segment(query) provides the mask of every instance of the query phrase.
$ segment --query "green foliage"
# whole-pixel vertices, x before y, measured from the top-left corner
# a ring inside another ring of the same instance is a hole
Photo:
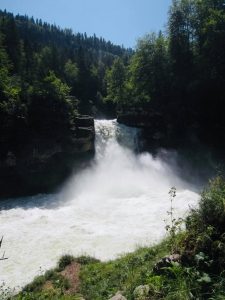
[[[161,32],[157,34],[149,34],[139,40],[135,52],[127,66],[126,78],[124,86],[125,90],[124,94],[127,101],[120,100],[124,97],[117,97],[117,101],[126,102],[124,112],[132,113],[141,111],[148,115],[147,124],[152,121],[154,128],[149,128],[154,132],[160,131],[162,135],[167,137],[168,141],[189,138],[194,135],[205,142],[215,144],[220,148],[225,146],[223,135],[223,129],[225,125],[223,114],[224,109],[225,85],[225,57],[224,53],[225,43],[225,13],[223,1],[216,1],[174,0],[169,11],[168,30],[168,35],[164,36]],[[165,126],[156,126],[157,123],[162,123],[161,118],[165,121]],[[113,93],[108,88],[108,94],[112,97]],[[153,111],[155,116],[159,116],[156,122],[153,116]]]
[[[73,262],[74,262],[78,263],[82,265],[86,265],[94,263],[96,263],[100,262],[99,260],[90,256],[84,256],[75,257],[68,254],[62,256],[59,261],[58,264],[58,271],[61,271],[65,269],[65,267],[69,265]]]
[[[212,226],[217,228],[223,230],[225,223],[225,185],[224,180],[222,177],[218,177],[211,181],[209,187],[202,193],[202,197],[200,202],[200,206],[199,210],[200,216],[205,226]]]
[[[225,124],[223,113],[224,109],[225,85],[225,13],[223,0],[208,0],[204,1],[184,0],[174,0],[169,11],[168,30],[168,35],[151,33],[139,40],[135,52],[112,44],[94,36],[90,37],[80,34],[74,35],[69,29],[63,30],[45,23],[40,20],[35,21],[26,17],[17,16],[4,12],[0,12],[0,94],[1,112],[3,116],[1,130],[6,123],[6,135],[11,129],[18,128],[17,120],[18,116],[17,112],[23,112],[22,117],[29,123],[33,116],[29,119],[30,110],[29,105],[35,97],[50,98],[58,100],[68,98],[68,94],[79,100],[78,109],[81,113],[97,114],[101,111],[114,116],[116,111],[121,112],[144,112],[148,123],[153,122],[152,131],[158,131],[170,141],[181,137],[186,138],[196,135],[203,141],[210,142],[219,146],[225,146],[223,131]],[[55,105],[53,111],[60,110],[59,117],[70,123],[75,109],[72,99],[68,105],[68,101],[63,101],[63,107]],[[8,115],[7,110],[8,102],[13,100],[13,105],[17,107],[16,112],[13,117]],[[34,109],[38,106],[45,106],[45,102],[35,99]],[[48,98],[46,106],[51,107],[52,103]],[[53,112],[49,109],[45,112],[49,115]],[[49,127],[54,127],[54,121]],[[65,115],[61,116],[63,109]],[[8,139],[13,140],[13,136]]]
[[[78,80],[79,70],[77,65],[74,61],[74,64],[70,58],[65,64],[64,69],[65,76],[66,80],[69,84],[71,86],[73,86]]]
[[[80,256],[76,258],[75,259],[76,262],[82,265],[86,265],[94,263],[98,263],[101,261],[93,257],[89,256],[86,256],[82,255],[84,256]]]
[[[126,69],[121,59],[117,58],[113,63],[112,67],[108,70],[106,74],[107,92],[107,96],[106,100],[109,100],[118,104],[122,104],[127,101],[126,88],[125,89],[126,81]]]
[[[69,255],[63,255],[60,259],[58,263],[58,267],[59,271],[60,271],[64,270],[66,266],[70,265],[75,259],[73,256]]]
[[[32,144],[32,138],[40,138],[52,136],[59,140],[71,134],[71,129],[74,129],[74,117],[79,113],[91,114],[94,108],[97,114],[99,109],[104,111],[105,107],[115,111],[114,106],[107,106],[102,99],[106,93],[105,79],[106,69],[110,68],[115,60],[119,57],[127,60],[133,52],[94,36],[90,37],[78,33],[74,35],[71,30],[62,30],[55,26],[44,23],[40,20],[35,21],[25,16],[14,15],[5,11],[0,11],[0,130],[1,134],[0,141],[0,158],[4,159],[9,151],[15,154],[22,153],[27,144]]]
[[[186,251],[190,252],[195,257],[197,265],[200,269],[208,271],[217,275],[224,270],[225,264],[225,238],[224,240],[225,232],[225,182],[222,177],[218,177],[210,182],[209,187],[205,189],[200,200],[199,209],[192,212],[192,213],[187,219],[187,234]]]
[[[129,84],[131,91],[131,96],[133,101],[140,104],[148,102],[151,100],[155,102],[156,100],[159,107],[161,102],[165,96],[166,92],[168,92],[170,75],[168,55],[168,50],[167,52],[168,45],[167,41],[161,32],[157,37],[154,33],[152,33],[139,40],[137,46],[136,52],[132,58],[129,67]]]
[[[148,279],[151,274],[151,270],[155,262],[168,251],[168,245],[166,241],[155,247],[149,248],[142,248],[130,254],[125,255],[113,261],[103,263],[101,262],[88,264],[82,267],[80,276],[81,280],[81,291],[85,299],[89,300],[106,299],[112,297],[118,290],[125,291],[125,296],[129,299],[133,299],[133,290],[139,285],[147,283]]]
[[[69,97],[70,88],[57,77],[53,71],[50,71],[48,75],[42,81],[38,82],[30,92],[30,99],[27,104],[28,112],[28,117],[27,117],[30,128],[39,134],[44,134],[48,135],[57,132],[58,136],[61,132],[65,132],[69,130],[73,123],[74,117],[77,113],[76,108],[76,103],[73,98]]]
[[[67,299],[65,295],[65,292],[69,289],[70,285],[67,279],[58,272],[55,270],[49,270],[43,275],[36,277],[33,281],[33,282],[24,287],[21,293],[18,294],[15,299],[40,299],[53,299]],[[50,288],[45,288],[45,284],[46,284],[48,283],[50,284]],[[70,299],[69,296],[68,299]]]
[[[199,209],[192,211],[186,221],[187,230],[178,244],[177,251],[181,253],[181,263],[175,263],[171,262],[170,266],[166,266],[160,276],[152,274],[148,282],[150,289],[151,296],[155,299],[222,299],[225,291],[224,280],[224,254],[223,249],[224,223],[225,219],[224,210],[224,201],[225,197],[224,192],[225,182],[223,178],[219,177],[210,182],[210,184],[202,194],[199,206]],[[171,240],[177,239],[177,235],[172,231]],[[171,199],[175,198],[175,190],[171,189]]]
[[[63,100],[64,99],[69,95],[70,89],[67,84],[64,84],[60,79],[56,77],[55,73],[52,71],[50,71],[48,75],[44,78],[43,86],[43,90],[39,91],[40,93],[46,97],[52,97],[55,99]]]

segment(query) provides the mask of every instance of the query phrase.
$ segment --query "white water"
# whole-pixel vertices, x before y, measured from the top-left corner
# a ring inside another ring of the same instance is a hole
[[[2,202],[3,208],[0,213],[0,235],[4,235],[4,242],[1,250],[5,250],[8,260],[1,262],[0,267],[0,280],[4,280],[7,286],[22,286],[32,280],[34,276],[40,274],[40,269],[44,270],[54,266],[61,255],[68,253],[73,255],[88,254],[104,260],[113,258],[122,253],[133,250],[139,245],[151,244],[160,240],[165,234],[165,221],[170,204],[168,192],[172,186],[177,186],[177,196],[174,201],[175,212],[180,216],[187,212],[189,205],[193,206],[197,203],[198,195],[187,184],[177,177],[174,170],[175,164],[171,166],[159,157],[154,158],[148,153],[137,155],[133,151],[136,145],[137,130],[118,125],[115,121],[96,121],[96,158],[92,165],[75,176],[70,181],[61,192],[55,195],[41,195]]]

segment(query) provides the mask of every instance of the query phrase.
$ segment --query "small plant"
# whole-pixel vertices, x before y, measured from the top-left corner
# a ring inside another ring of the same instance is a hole
[[[70,265],[74,260],[75,262],[75,258],[71,255],[65,254],[67,255],[62,256],[59,261],[58,263],[58,267],[59,271],[60,271],[64,270],[66,266]]]
[[[178,219],[174,217],[174,211],[173,202],[176,196],[176,188],[174,187],[172,187],[169,192],[170,198],[170,210],[166,212],[170,218],[170,220],[169,224],[167,224],[165,228],[168,233],[169,233],[170,241],[170,248],[171,254],[175,253],[177,249],[177,236],[176,238],[177,233],[181,232],[181,226],[183,222],[183,220],[182,218],[178,218]]]

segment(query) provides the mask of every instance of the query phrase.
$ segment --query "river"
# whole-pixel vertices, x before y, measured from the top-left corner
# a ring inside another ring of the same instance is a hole
[[[199,197],[195,187],[182,180],[177,174],[175,164],[169,162],[160,155],[154,157],[149,153],[138,154],[138,130],[121,125],[114,120],[96,120],[95,124],[96,132],[96,154],[91,165],[72,177],[57,194],[47,195],[43,194],[30,197],[3,200],[1,204],[0,219],[0,234],[4,236],[1,252],[5,251],[8,260],[0,262],[0,280],[10,287],[21,287],[49,268],[54,267],[62,254],[82,255],[86,254],[94,256],[103,260],[112,259],[123,253],[134,250],[137,246],[153,244],[160,240],[165,234],[165,221],[168,217],[167,211],[169,210],[170,204],[168,192],[173,185],[177,187],[177,196],[174,201],[174,211],[177,216],[185,216],[190,206],[196,206]]]

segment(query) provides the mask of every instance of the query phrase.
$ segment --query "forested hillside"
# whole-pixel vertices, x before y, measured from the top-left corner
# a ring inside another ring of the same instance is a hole
[[[85,34],[74,34],[68,29],[63,30],[57,27],[26,16],[13,16],[13,14],[0,11],[0,66],[1,70],[0,77],[0,94],[1,104],[0,108],[1,120],[0,128],[7,131],[7,136],[18,124],[25,123],[28,127],[38,131],[50,129],[54,126],[63,127],[67,126],[73,116],[77,111],[87,113],[95,113],[102,104],[102,98],[106,95],[105,74],[112,64],[116,57],[120,57],[126,62],[132,51],[122,48],[95,36],[89,37]],[[93,106],[97,107],[95,111]]]
[[[42,126],[46,132],[45,117],[50,128],[57,119],[64,122],[63,127],[70,121],[69,115],[73,115],[78,110],[83,113],[97,114],[101,111],[109,115],[115,114],[116,109],[121,121],[133,125],[145,124],[168,138],[187,137],[195,135],[208,143],[213,142],[216,146],[221,145],[225,124],[223,113],[224,109],[225,85],[225,6],[223,0],[207,0],[203,1],[185,0],[174,0],[169,11],[167,33],[152,33],[140,39],[134,52],[120,47],[95,36],[89,37],[85,34],[73,34],[71,30],[64,30],[39,20],[22,16],[14,17],[11,13],[1,12],[0,16],[1,64],[1,129],[12,126],[17,121],[25,120],[33,127]],[[123,115],[136,111],[127,117]],[[59,114],[60,118],[55,118],[54,114]]]
[[[52,175],[44,185],[50,186],[52,182],[57,183],[61,182],[58,177],[62,178],[67,168],[71,169],[73,164],[69,161],[66,168],[65,153],[71,155],[77,160],[82,153],[94,150],[94,143],[93,120],[75,120],[81,114],[88,114],[93,116],[109,114],[115,116],[115,105],[103,101],[106,96],[106,75],[114,60],[118,58],[126,64],[133,50],[127,50],[95,36],[89,37],[85,34],[75,33],[68,29],[63,30],[56,26],[25,16],[14,15],[5,11],[0,11],[0,153],[1,169],[0,184],[2,193],[6,186],[11,185],[6,189],[10,191],[23,190],[30,185],[37,185],[36,192],[40,191],[41,182],[46,182],[46,178],[51,169]],[[61,167],[56,170],[54,166],[59,166],[61,161]],[[33,178],[30,173],[39,175]],[[57,158],[60,153],[61,159]],[[55,160],[59,161],[56,165]]]
[[[132,125],[138,124],[149,127],[153,131],[165,136],[166,144],[172,139],[182,138],[189,139],[194,135],[208,144],[219,147],[224,146],[224,137],[225,120],[224,116],[225,82],[225,4],[223,0],[174,0],[170,8],[168,17],[167,32],[164,36],[161,32],[158,34],[152,33],[139,40],[135,53],[132,57],[128,68],[124,67],[120,61],[115,61],[111,70],[108,93],[107,97],[124,106],[121,121]],[[120,80],[119,84],[116,74],[120,74]]]

